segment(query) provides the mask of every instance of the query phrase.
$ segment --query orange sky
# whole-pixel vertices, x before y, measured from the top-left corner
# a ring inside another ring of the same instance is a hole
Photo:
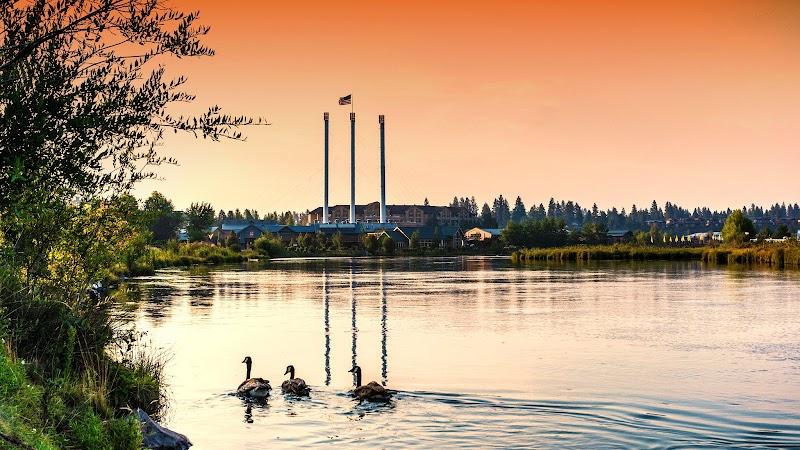
[[[197,107],[218,103],[229,113],[265,116],[274,125],[247,130],[247,143],[215,142],[170,136],[161,150],[181,163],[160,171],[165,180],[146,183],[137,190],[140,196],[159,189],[183,209],[192,201],[210,201],[215,209],[306,210],[322,204],[322,111],[332,112],[331,203],[349,202],[349,108],[337,106],[337,97],[353,92],[357,117],[357,202],[378,200],[378,113],[387,115],[387,202],[392,203],[447,203],[455,195],[475,195],[480,204],[498,195],[521,196],[528,206],[554,197],[607,207],[670,201],[687,206],[737,207],[743,204],[800,200],[797,176],[800,166],[800,2],[796,1],[481,1],[300,1],[266,2],[176,1],[176,5],[200,11],[202,22],[213,28],[206,42],[217,51],[217,56],[167,66],[188,76],[190,89],[198,95]]]

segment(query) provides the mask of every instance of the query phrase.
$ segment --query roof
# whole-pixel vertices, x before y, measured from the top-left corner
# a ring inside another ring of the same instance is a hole
[[[317,229],[318,228],[312,225],[293,225],[292,226],[288,226],[284,227],[287,228],[291,231],[297,233],[316,233]]]
[[[451,238],[454,236],[460,231],[460,227],[456,226],[440,226],[436,227],[432,226],[423,226],[421,227],[398,227],[404,234],[410,238],[412,234],[416,232],[421,240],[433,240],[434,234],[438,231],[440,239]]]
[[[488,233],[493,237],[501,236],[503,229],[497,228],[491,228],[475,227],[468,230],[467,229],[467,233],[472,232],[475,230],[479,230],[483,232]]]
[[[620,229],[622,230],[610,230],[607,232],[607,236],[612,237],[622,237],[628,234],[632,234],[633,233],[629,230],[624,230]]]
[[[282,229],[286,227],[286,225],[280,224],[268,224],[261,228],[263,232],[274,233],[272,234],[277,233],[281,231]]]
[[[407,242],[410,238],[404,234],[400,228],[395,228],[393,229],[384,229],[380,231],[380,235],[387,235],[391,239],[396,242]]]

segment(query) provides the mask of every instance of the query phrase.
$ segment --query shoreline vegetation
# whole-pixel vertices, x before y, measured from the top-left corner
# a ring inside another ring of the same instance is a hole
[[[778,268],[789,268],[800,269],[800,243],[788,241],[783,243],[767,243],[738,246],[668,247],[661,247],[626,244],[596,245],[522,249],[513,252],[511,258],[514,263],[526,263],[538,261],[615,261],[624,260],[647,261],[701,261],[708,264],[729,265],[762,265]]]

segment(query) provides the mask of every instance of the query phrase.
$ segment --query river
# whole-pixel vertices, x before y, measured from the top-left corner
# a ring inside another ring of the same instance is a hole
[[[706,268],[697,262],[609,263],[514,266],[505,258],[460,257],[395,259],[293,259],[238,266],[165,271],[131,281],[129,298],[118,305],[118,315],[147,333],[147,341],[171,355],[166,367],[170,404],[164,419],[167,426],[187,435],[198,448],[252,449],[321,446],[344,448],[438,448],[461,447],[502,448],[618,448],[781,447],[800,446],[800,272]],[[375,379],[398,392],[390,404],[357,404],[346,395],[354,380],[348,370],[356,363],[362,367],[365,383]],[[265,404],[250,404],[230,394],[245,377],[244,356],[253,358],[253,375],[269,379],[275,391]],[[284,397],[279,389],[288,363],[313,387],[309,399]]]

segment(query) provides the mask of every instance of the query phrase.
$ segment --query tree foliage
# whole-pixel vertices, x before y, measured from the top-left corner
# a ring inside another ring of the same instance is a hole
[[[144,218],[152,235],[152,238],[155,243],[162,244],[171,239],[175,239],[181,220],[181,216],[174,209],[172,202],[159,192],[154,191],[145,201],[143,205],[143,212]]]
[[[722,230],[722,235],[724,243],[737,244],[741,244],[751,237],[755,237],[755,228],[751,220],[746,217],[742,211],[737,209],[730,214],[726,220]]]
[[[213,225],[215,217],[213,208],[209,203],[202,202],[198,203],[192,203],[186,211],[187,223],[187,231],[191,242],[204,240],[208,229]]]

